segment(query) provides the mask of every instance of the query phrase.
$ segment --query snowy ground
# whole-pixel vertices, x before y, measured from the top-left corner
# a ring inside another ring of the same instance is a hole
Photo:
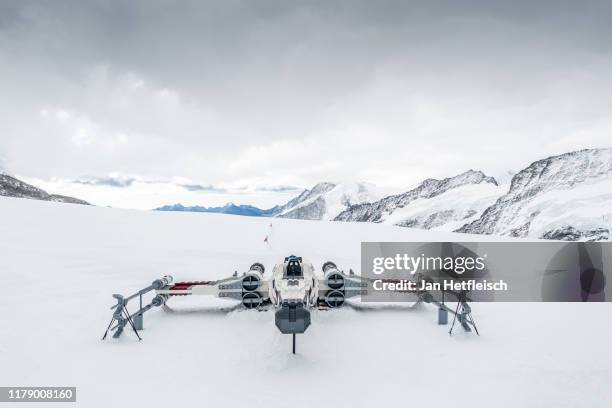
[[[0,278],[4,289],[0,304],[0,386],[77,385],[79,407],[159,406],[246,407],[312,407],[318,405],[343,407],[416,406],[525,407],[612,407],[612,341],[611,306],[606,304],[476,304],[473,313],[483,336],[458,334],[449,338],[445,328],[437,326],[435,310],[426,306],[406,312],[390,311],[360,312],[350,309],[312,312],[313,325],[298,340],[298,355],[290,355],[291,336],[282,336],[274,326],[272,312],[241,311],[228,314],[199,312],[193,306],[202,299],[172,299],[177,308],[191,307],[192,312],[169,314],[157,309],[146,315],[142,343],[128,332],[119,340],[99,341],[111,315],[112,293],[129,294],[168,272],[179,280],[215,278],[246,269],[256,260],[270,266],[289,252],[307,256],[319,267],[324,260],[334,260],[340,267],[358,270],[360,240],[430,240],[467,239],[456,234],[412,230],[382,225],[283,220],[262,219],[211,214],[143,212],[0,198]],[[271,246],[262,241],[269,234]]]

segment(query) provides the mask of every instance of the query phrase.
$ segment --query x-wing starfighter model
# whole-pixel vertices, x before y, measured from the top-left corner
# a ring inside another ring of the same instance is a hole
[[[310,309],[335,309],[345,305],[354,306],[344,300],[368,293],[368,280],[351,272],[346,273],[338,268],[333,262],[327,262],[322,265],[322,274],[316,273],[312,263],[301,257],[292,255],[275,265],[270,275],[266,277],[265,268],[261,263],[254,263],[247,272],[239,276],[237,272],[227,278],[214,281],[203,281],[173,282],[172,276],[165,276],[152,282],[149,286],[128,297],[113,295],[117,302],[112,308],[114,312],[103,338],[105,339],[109,330],[114,331],[113,338],[119,338],[128,324],[141,340],[137,330],[142,330],[144,313],[154,307],[164,306],[172,298],[191,295],[207,295],[236,300],[239,307],[246,309],[258,309],[271,308],[275,309],[275,323],[281,333],[293,335],[293,353],[295,353],[295,336],[305,332],[311,323]],[[454,310],[446,306],[443,299],[439,301],[428,291],[414,291],[416,302],[434,303],[438,308],[438,324],[448,324],[448,313],[454,314],[453,325],[457,319],[465,331],[471,332],[472,328],[478,333],[466,297],[458,296],[457,306]],[[128,302],[136,298],[140,299],[140,308],[135,312],[130,314],[127,308]],[[149,304],[143,306],[142,295],[155,290],[155,296]],[[424,277],[415,275],[415,282]]]

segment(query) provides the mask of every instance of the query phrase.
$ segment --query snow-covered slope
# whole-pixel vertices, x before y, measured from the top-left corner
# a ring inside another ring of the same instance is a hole
[[[472,309],[482,337],[457,332],[451,338],[436,322],[436,309],[428,306],[409,311],[358,312],[352,309],[313,312],[311,328],[298,338],[298,355],[290,355],[291,337],[280,334],[274,325],[274,313],[251,311],[214,314],[214,302],[198,297],[172,299],[173,314],[154,309],[145,317],[142,343],[128,332],[119,340],[100,341],[111,315],[112,293],[131,293],[168,272],[178,279],[218,279],[236,270],[244,272],[253,261],[263,262],[267,269],[289,252],[307,256],[319,267],[330,258],[343,268],[359,270],[360,241],[446,240],[497,239],[489,236],[471,236],[365,223],[327,223],[207,214],[120,210],[100,207],[76,206],[0,197],[0,225],[0,280],[4,288],[0,305],[0,385],[75,385],[78,389],[76,406],[89,408],[194,406],[221,407],[313,407],[313,401],[324,401],[326,405],[357,407],[399,406],[516,407],[567,406],[606,407],[612,404],[609,380],[612,375],[611,330],[608,304],[476,304]],[[261,238],[270,235],[268,244]]]
[[[59,202],[78,204],[83,204],[87,205],[88,203],[82,200],[62,195],[50,194],[39,188],[35,187],[9,175],[0,173],[0,196],[23,198]]]
[[[589,149],[564,154],[537,161],[515,175],[512,179],[509,191],[483,212],[479,218],[460,228],[458,231],[479,234],[493,234],[514,236],[568,240],[600,240],[609,238],[612,224],[612,149]]]
[[[401,194],[386,197],[376,202],[354,205],[338,215],[334,220],[341,221],[381,222],[395,225],[428,229],[436,229],[452,231],[480,215],[484,209],[491,205],[502,192],[501,188],[493,177],[488,177],[480,171],[470,170],[459,175],[441,180],[427,179],[413,189]]]
[[[405,207],[398,209],[384,218],[383,223],[409,227],[447,231],[452,231],[479,217],[486,208],[495,202],[504,188],[492,183],[480,183],[478,184],[467,184],[449,190],[430,198],[418,198]]]
[[[360,241],[449,240],[498,239],[492,236],[473,236],[365,223],[326,223],[199,213],[131,211],[0,197],[0,280],[4,288],[0,305],[0,385],[75,385],[78,389],[76,407],[243,407],[248,406],[306,408],[320,401],[329,406],[366,407],[424,406],[491,407],[607,407],[612,405],[609,380],[612,376],[612,355],[608,350],[612,335],[608,304],[476,304],[472,309],[482,337],[457,332],[451,338],[436,322],[436,309],[428,306],[409,311],[358,312],[354,310],[313,311],[311,328],[298,338],[298,355],[290,355],[291,337],[278,333],[272,312],[211,313],[211,302],[195,297],[172,299],[175,314],[153,309],[145,318],[142,343],[128,332],[119,340],[100,341],[111,315],[112,293],[130,294],[168,272],[178,279],[217,279],[235,271],[245,271],[253,261],[263,262],[267,269],[289,252],[307,256],[320,268],[323,261],[333,260],[343,268],[359,270]]]
[[[280,208],[277,217],[312,220],[330,220],[334,218],[343,211],[353,205],[377,200],[385,194],[386,190],[377,187],[371,184],[359,182],[334,184],[326,182],[317,184],[311,190],[305,190],[297,197]]]

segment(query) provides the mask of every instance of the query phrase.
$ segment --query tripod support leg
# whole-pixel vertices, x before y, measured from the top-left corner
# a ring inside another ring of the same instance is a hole
[[[106,340],[105,339],[107,336],[109,330],[111,326],[115,319],[113,318],[115,317],[112,317],[108,326],[105,332],[103,338],[102,336],[102,340]]]
[[[140,342],[142,339],[139,335],[131,318],[129,314],[125,308],[124,307],[123,311],[125,314],[126,318],[133,330],[138,338]]]
[[[473,327],[474,327],[476,333],[479,337],[479,333],[475,322],[471,313],[469,314],[469,318]]]
[[[452,325],[449,331],[449,335],[453,335],[452,334],[454,327],[457,316],[458,310],[461,302],[459,301],[458,301],[456,309],[454,315]]]

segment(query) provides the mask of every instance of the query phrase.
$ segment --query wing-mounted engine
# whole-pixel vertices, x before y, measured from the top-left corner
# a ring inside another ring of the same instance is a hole
[[[346,299],[367,293],[367,283],[363,281],[361,277],[354,274],[352,270],[347,274],[342,271],[332,262],[327,262],[322,265],[323,279],[319,279],[318,288],[318,292],[319,306],[334,308],[342,306]]]
[[[206,295],[239,300],[246,309],[253,309],[269,301],[269,294],[268,281],[264,279],[265,267],[260,263],[253,263],[248,271],[239,276],[237,272],[231,277],[214,281],[193,281],[177,282],[173,285],[161,290],[157,290],[157,294],[169,296]]]

